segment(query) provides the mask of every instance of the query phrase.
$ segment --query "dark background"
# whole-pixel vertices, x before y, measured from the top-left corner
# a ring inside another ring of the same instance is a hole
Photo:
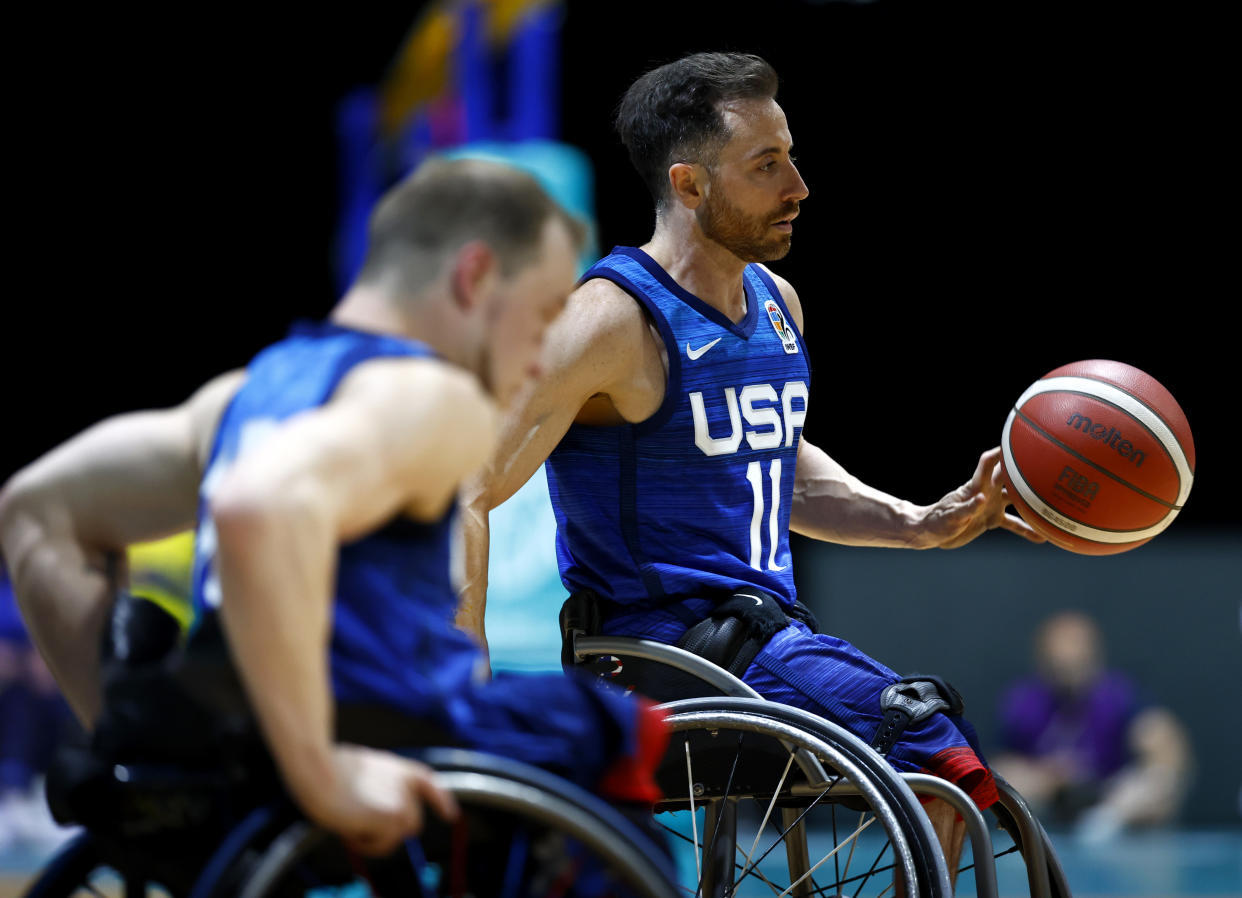
[[[1236,768],[1239,726],[1219,716],[1219,688],[1238,682],[1237,591],[1242,559],[1229,465],[1237,356],[1237,276],[1225,267],[1227,245],[1236,255],[1236,146],[1227,139],[1237,93],[1227,94],[1224,15],[1175,4],[861,3],[568,0],[563,25],[562,135],[595,160],[600,247],[644,242],[653,226],[649,200],[611,131],[611,113],[626,86],[646,68],[695,49],[756,51],[777,67],[801,170],[810,188],[789,257],[773,266],[799,289],[812,353],[815,389],[805,433],[866,482],[918,502],[930,502],[969,477],[978,453],[997,442],[1009,406],[1032,380],[1071,360],[1111,357],[1142,368],[1169,388],[1185,410],[1196,438],[1198,484],[1170,532],[1134,553],[1091,560],[989,533],[967,552],[884,554],[797,541],[799,587],[830,628],[902,670],[933,669],[958,682],[986,739],[1000,687],[1029,668],[1028,635],[1046,614],[1063,607],[1088,608],[1106,630],[1111,657],[1187,721],[1202,766],[1188,820],[1235,823],[1238,776],[1209,773]],[[213,373],[243,364],[295,317],[325,315],[337,296],[330,262],[338,199],[334,111],[343,94],[378,81],[416,18],[420,3],[354,8],[348,18],[236,14],[188,6],[160,15],[50,10],[9,33],[29,58],[11,84],[10,212],[7,263],[18,276],[5,301],[0,359],[4,401],[0,479],[93,421],[122,410],[176,404]]]
[[[746,4],[569,1],[563,25],[563,136],[595,159],[600,245],[645,242],[653,224],[649,201],[610,128],[611,113],[626,85],[649,66],[697,49],[756,51],[777,66],[800,167],[810,188],[790,256],[773,267],[793,282],[803,300],[816,387],[805,432],[865,481],[918,502],[931,501],[970,476],[978,452],[996,443],[1010,404],[1030,382],[1060,364],[1083,358],[1121,359],[1152,374],[1176,395],[1193,427],[1200,460],[1198,482],[1176,530],[1231,525],[1232,477],[1226,477],[1237,283],[1221,271],[1231,202],[1224,173],[1226,115],[1222,24],[1171,3],[1111,10],[1079,4],[819,3],[778,0]],[[348,18],[213,15],[190,7],[158,18],[113,13],[36,23],[23,34],[41,62],[24,73],[13,187],[33,199],[21,212],[8,257],[23,284],[7,301],[2,375],[7,399],[0,477],[106,413],[176,403],[213,373],[243,363],[296,316],[326,314],[336,296],[329,258],[337,201],[334,111],[346,90],[377,82],[416,18],[419,3],[360,11]]]

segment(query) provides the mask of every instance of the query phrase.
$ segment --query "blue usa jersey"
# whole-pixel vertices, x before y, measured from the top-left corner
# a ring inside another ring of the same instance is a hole
[[[805,347],[774,282],[760,266],[747,265],[743,277],[748,311],[737,324],[681,287],[642,250],[620,246],[583,276],[612,281],[641,302],[658,329],[667,350],[668,372],[664,403],[648,421],[618,426],[573,426],[547,461],[549,490],[558,523],[557,550],[563,581],[570,591],[587,588],[620,604],[713,595],[759,586],[791,606],[796,597],[788,539],[790,506],[800,434],[807,411],[810,372]]]
[[[479,654],[472,641],[452,624],[456,598],[450,575],[451,510],[439,522],[419,523],[399,516],[379,531],[341,547],[337,564],[330,659],[334,695],[338,702],[380,703],[423,717],[439,718],[445,707],[445,696],[457,694],[471,679]],[[207,511],[212,491],[236,459],[259,444],[289,417],[327,402],[348,372],[358,364],[379,357],[430,357],[433,351],[421,343],[390,336],[360,332],[328,323],[297,325],[286,339],[263,350],[248,367],[246,379],[219,422],[212,453],[201,485],[193,580],[194,630],[206,615],[216,614],[222,597],[215,570],[216,532]]]

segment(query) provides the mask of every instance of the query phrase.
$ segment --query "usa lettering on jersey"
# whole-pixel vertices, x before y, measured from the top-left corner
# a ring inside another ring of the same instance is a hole
[[[688,394],[694,425],[696,447],[707,456],[729,456],[738,452],[744,439],[751,450],[776,450],[793,447],[805,421],[809,391],[805,380],[785,382],[779,396],[771,383],[749,384],[740,389],[729,387],[723,389],[723,399],[731,422],[728,436],[712,437],[703,391],[695,391]],[[787,567],[778,563],[777,554],[781,544],[780,525],[782,462],[780,456],[770,460],[766,474],[759,459],[747,463],[745,475],[753,496],[753,507],[749,525],[749,566],[756,570],[783,571]],[[765,535],[768,549],[764,553]]]
[[[792,446],[805,421],[809,392],[806,382],[798,380],[786,382],[779,396],[770,382],[743,386],[740,392],[734,387],[723,388],[723,399],[731,422],[728,436],[713,437],[710,430],[703,391],[695,391],[688,394],[694,424],[695,444],[706,456],[732,455],[738,451],[744,439],[751,450],[768,450]]]

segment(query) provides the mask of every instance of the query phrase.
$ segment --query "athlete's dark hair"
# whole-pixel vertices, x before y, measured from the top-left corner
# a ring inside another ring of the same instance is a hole
[[[435,277],[446,255],[476,239],[488,244],[497,255],[502,273],[508,277],[533,262],[541,246],[546,222],[551,218],[562,220],[577,247],[583,246],[586,228],[551,198],[530,174],[508,165],[476,159],[430,159],[383,196],[372,213],[368,224],[368,250],[357,280],[361,283],[397,275],[399,288],[414,295]]]
[[[615,125],[633,163],[660,210],[670,198],[667,169],[676,162],[696,162],[711,166],[730,135],[719,106],[738,99],[775,99],[779,76],[765,60],[750,54],[713,52],[690,55],[647,72],[632,84],[619,104]]]

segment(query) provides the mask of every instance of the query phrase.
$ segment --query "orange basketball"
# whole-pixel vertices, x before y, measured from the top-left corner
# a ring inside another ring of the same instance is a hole
[[[1058,367],[1030,386],[1015,404],[1005,424],[1002,439],[1002,467],[1010,498],[1023,519],[1055,544],[1074,553],[1100,555],[1120,553],[1141,546],[1167,528],[1184,505],[1193,483],[1195,452],[1190,428],[1184,413],[1169,391],[1153,378],[1137,368],[1115,361],[1087,360]]]

